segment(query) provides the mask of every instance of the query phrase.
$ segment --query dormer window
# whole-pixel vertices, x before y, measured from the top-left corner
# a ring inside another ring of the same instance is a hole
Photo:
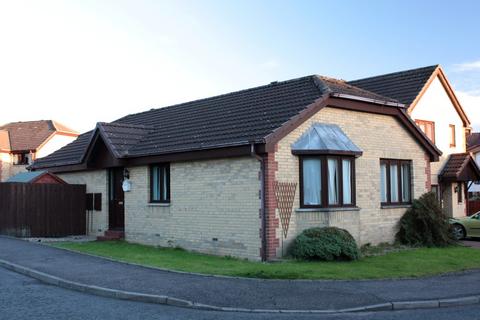
[[[31,164],[31,157],[29,153],[15,153],[17,154],[13,154],[13,164],[16,165],[27,165]]]

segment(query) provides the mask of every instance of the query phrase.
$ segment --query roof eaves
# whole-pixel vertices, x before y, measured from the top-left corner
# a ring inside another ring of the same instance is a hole
[[[442,84],[445,88],[449,97],[454,105],[455,108],[464,122],[465,125],[468,126],[472,123],[471,122],[456,95],[442,68],[439,65],[436,70],[437,73]]]
[[[254,144],[265,144],[265,138],[260,138],[262,139],[257,139],[241,141],[236,143],[215,144],[215,146],[210,146],[194,148],[181,148],[170,150],[167,152],[155,152],[143,154],[126,155],[124,158],[135,158],[149,156],[160,156],[179,153],[193,151],[191,152],[200,151],[211,150],[224,148],[235,147],[240,147],[249,145]]]

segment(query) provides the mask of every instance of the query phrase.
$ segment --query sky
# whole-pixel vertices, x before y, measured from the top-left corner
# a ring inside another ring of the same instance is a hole
[[[14,1],[0,0],[0,110],[0,123],[44,119],[54,119],[81,132],[92,129],[97,122],[114,120],[128,114],[311,74],[318,74],[348,80],[435,64],[441,64],[476,130],[480,130],[480,5],[480,1],[403,0],[325,1],[240,0],[236,1],[185,0],[157,1],[142,0]]]

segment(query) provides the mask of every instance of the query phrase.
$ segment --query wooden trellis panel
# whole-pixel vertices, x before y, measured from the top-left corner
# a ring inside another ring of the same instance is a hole
[[[275,181],[275,194],[281,222],[283,233],[285,238],[287,237],[292,210],[294,200],[296,191],[297,183],[293,182],[281,182]]]

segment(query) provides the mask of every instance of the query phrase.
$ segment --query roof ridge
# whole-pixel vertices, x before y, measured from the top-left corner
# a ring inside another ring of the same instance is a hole
[[[399,75],[403,73],[418,71],[431,68],[436,68],[440,67],[440,64],[437,64],[433,65],[415,68],[404,70],[387,73],[378,75],[371,76],[363,78],[353,79],[355,80],[349,80],[348,83],[359,81],[361,80],[362,81],[377,78],[388,76],[394,76]]]
[[[119,122],[98,122],[97,125],[108,126],[123,127],[134,128],[153,129],[157,126],[146,125],[140,124],[134,124]]]
[[[313,78],[314,83],[319,90],[321,94],[329,93],[327,94],[329,94],[333,92],[329,86],[325,84],[326,83],[322,80],[325,78],[328,78],[320,75],[314,75]]]

